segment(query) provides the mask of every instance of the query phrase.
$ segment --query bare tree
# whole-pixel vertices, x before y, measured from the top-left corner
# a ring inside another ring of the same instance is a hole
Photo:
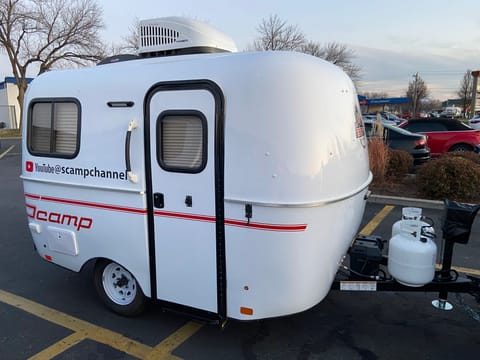
[[[463,76],[463,77],[460,83],[460,87],[457,92],[458,97],[462,100],[463,110],[463,115],[465,118],[466,110],[467,106],[471,104],[472,99],[473,87],[473,77],[471,71],[472,70],[467,70]]]
[[[427,86],[424,80],[417,73],[414,77],[414,80],[410,81],[406,93],[406,97],[408,97],[409,101],[412,105],[412,112],[413,112],[412,116],[416,118],[416,113],[421,110],[422,104],[422,100],[426,99],[429,95],[429,91]]]
[[[325,52],[325,51],[318,42],[310,41],[308,41],[301,45],[300,51],[304,53],[312,55],[317,57],[324,58]]]
[[[258,27],[259,36],[254,42],[253,49],[258,50],[277,50],[296,51],[306,53],[326,60],[342,68],[357,85],[361,77],[361,68],[353,63],[354,53],[352,50],[348,49],[346,45],[333,42],[323,46],[316,42],[308,41],[297,25],[288,25],[286,21],[282,20],[276,15],[272,15],[267,19],[263,19],[261,24]]]
[[[128,34],[126,36],[122,36],[122,43],[118,47],[117,51],[119,52],[133,53],[131,54],[137,53],[138,49],[139,29],[140,20],[136,16],[130,26]]]
[[[305,42],[305,36],[296,25],[288,25],[286,21],[282,20],[276,15],[272,15],[267,19],[263,19],[262,22],[257,29],[260,35],[258,39],[254,43],[254,48],[257,50],[279,50],[294,51],[299,49]]]
[[[64,67],[72,63],[77,66],[82,66],[90,62],[97,61],[102,57],[103,47],[99,37],[99,31],[103,26],[101,9],[94,0],[0,0],[0,47],[7,55],[19,90],[18,99],[21,111],[20,116],[20,128],[21,126],[24,95],[27,88],[27,71],[33,66],[37,66],[39,74],[56,67]]]
[[[310,45],[310,50],[315,50],[316,53],[310,53],[306,47],[304,52],[319,57],[336,65],[343,69],[350,77],[354,83],[358,83],[361,77],[361,68],[353,63],[353,59],[355,55],[353,50],[346,48],[348,47],[344,44],[332,42],[320,47],[318,44],[318,51],[316,47]]]

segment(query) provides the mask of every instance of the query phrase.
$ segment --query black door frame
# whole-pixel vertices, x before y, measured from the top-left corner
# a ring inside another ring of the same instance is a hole
[[[225,122],[224,115],[224,96],[222,90],[214,81],[204,79],[187,80],[160,82],[155,84],[148,90],[144,102],[144,132],[145,154],[146,184],[147,215],[148,221],[148,235],[151,299],[157,300],[156,268],[155,247],[153,190],[151,165],[153,165],[151,154],[150,131],[151,120],[150,107],[151,100],[156,93],[166,91],[205,90],[211,93],[215,102],[214,127],[214,160],[215,194],[216,238],[217,302],[217,314],[220,321],[225,320],[227,315],[226,300],[226,268],[225,245],[224,204],[224,129]]]

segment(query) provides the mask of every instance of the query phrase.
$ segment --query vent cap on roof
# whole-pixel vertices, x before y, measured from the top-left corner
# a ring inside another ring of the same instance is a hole
[[[231,38],[222,32],[205,23],[190,19],[179,17],[167,17],[147,20],[141,20],[139,24],[139,32],[138,54],[143,57],[182,54],[188,54],[208,52],[233,52],[237,51],[235,44]]]

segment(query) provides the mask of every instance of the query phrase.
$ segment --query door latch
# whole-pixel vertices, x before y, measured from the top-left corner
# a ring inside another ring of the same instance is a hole
[[[159,208],[164,208],[164,194],[162,193],[154,193],[154,207]]]
[[[188,207],[192,207],[193,204],[193,200],[191,195],[187,195],[185,199],[185,205]]]
[[[252,218],[253,213],[253,209],[252,204],[245,204],[245,216],[247,219],[248,224],[250,223],[250,219]]]

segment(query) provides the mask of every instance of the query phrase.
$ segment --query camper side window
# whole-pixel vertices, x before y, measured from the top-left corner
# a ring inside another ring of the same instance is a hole
[[[164,170],[178,172],[196,173],[200,172],[205,168],[207,159],[207,123],[205,117],[199,111],[168,111],[161,114],[158,119],[157,126],[157,159],[159,164]]]
[[[29,108],[27,144],[29,150],[32,154],[45,156],[71,158],[75,157],[79,149],[79,140],[80,108],[78,102],[71,100],[54,100],[50,101],[43,100],[32,103]]]

